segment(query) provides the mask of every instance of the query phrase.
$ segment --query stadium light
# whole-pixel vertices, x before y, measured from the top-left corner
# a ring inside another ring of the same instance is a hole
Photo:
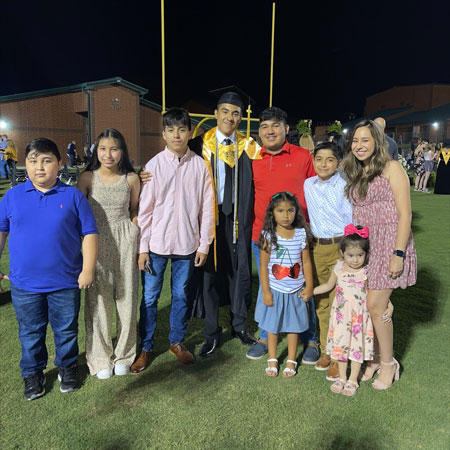
[[[346,127],[344,130],[343,128],[343,133],[346,134],[347,134],[348,130]]]
[[[439,127],[439,123],[438,122],[434,122],[432,125],[434,129],[437,129]]]
[[[0,122],[0,129],[5,130],[8,128],[8,125],[6,121],[2,120]]]

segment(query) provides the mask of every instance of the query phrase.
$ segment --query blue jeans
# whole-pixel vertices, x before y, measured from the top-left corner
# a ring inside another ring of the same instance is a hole
[[[316,315],[315,311],[314,300],[312,296],[311,299],[307,302],[307,306],[309,318],[309,329],[299,334],[300,339],[305,343],[314,342],[312,343],[317,343],[316,328]],[[257,266],[258,272],[258,277],[260,277],[260,249],[257,245],[257,241],[252,241],[252,248],[255,261]],[[267,330],[260,329],[259,339],[267,341]],[[261,289],[261,284],[258,288]]]
[[[8,168],[7,161],[3,159],[2,161],[0,158],[0,176],[4,177],[5,178],[9,178]]]
[[[51,292],[39,293],[23,290],[11,283],[11,295],[19,326],[19,337],[22,348],[22,356],[20,365],[23,377],[41,372],[46,368],[48,355],[45,343],[47,325],[49,321],[53,331],[56,353],[54,363],[56,367],[65,368],[77,363],[78,354],[78,318],[80,307],[80,290],[76,288],[69,288]]]
[[[150,257],[152,273],[142,272],[143,294],[140,309],[140,316],[139,327],[142,350],[151,351],[154,345],[154,337],[157,321],[157,306],[164,280],[164,274],[169,258],[160,256],[150,253]],[[186,333],[187,321],[186,315],[187,311],[187,289],[189,280],[192,275],[195,253],[188,259],[171,259],[171,278],[172,298],[170,318],[170,331],[169,335],[170,345],[173,345],[182,341]]]

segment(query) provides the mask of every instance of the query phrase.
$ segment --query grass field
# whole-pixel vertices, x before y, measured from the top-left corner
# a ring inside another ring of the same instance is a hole
[[[23,396],[23,385],[19,368],[20,350],[17,324],[9,293],[0,294],[1,396],[0,423],[0,449],[9,449],[217,449],[449,449],[449,317],[450,197],[412,192],[414,235],[418,252],[418,284],[404,291],[396,290],[392,297],[395,308],[395,353],[402,366],[401,378],[389,391],[378,392],[365,382],[353,399],[331,393],[323,372],[315,371],[313,367],[300,365],[298,374],[294,379],[270,378],[264,375],[265,360],[251,361],[244,357],[247,348],[231,337],[226,308],[221,312],[221,323],[224,328],[224,339],[217,356],[208,360],[197,359],[195,366],[182,367],[168,351],[168,317],[170,306],[167,284],[160,301],[155,360],[144,373],[102,381],[88,375],[85,362],[83,314],[80,315],[80,372],[83,387],[76,393],[61,395],[52,360],[54,356],[53,337],[50,329],[47,339],[50,357],[47,372],[47,394],[42,398],[29,403]],[[189,323],[186,346],[198,354],[203,339],[201,319]],[[0,262],[0,270],[8,273],[8,253],[6,248]],[[286,341],[282,340],[282,360],[287,358]],[[253,286],[258,286],[255,273]],[[252,333],[257,331],[252,321]]]

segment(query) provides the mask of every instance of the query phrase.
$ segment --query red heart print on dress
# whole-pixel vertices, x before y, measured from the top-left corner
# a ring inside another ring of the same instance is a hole
[[[272,272],[275,278],[278,280],[282,279],[288,276],[290,272],[290,268],[285,266],[282,266],[278,264],[273,264],[272,267]]]
[[[300,271],[300,265],[299,263],[295,263],[294,265],[290,267],[289,274],[288,276],[291,278],[297,279],[299,275]]]

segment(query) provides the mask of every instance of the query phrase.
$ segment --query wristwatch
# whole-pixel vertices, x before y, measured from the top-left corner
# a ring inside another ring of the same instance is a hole
[[[400,257],[405,258],[406,256],[404,251],[398,250],[394,250],[393,254]]]

